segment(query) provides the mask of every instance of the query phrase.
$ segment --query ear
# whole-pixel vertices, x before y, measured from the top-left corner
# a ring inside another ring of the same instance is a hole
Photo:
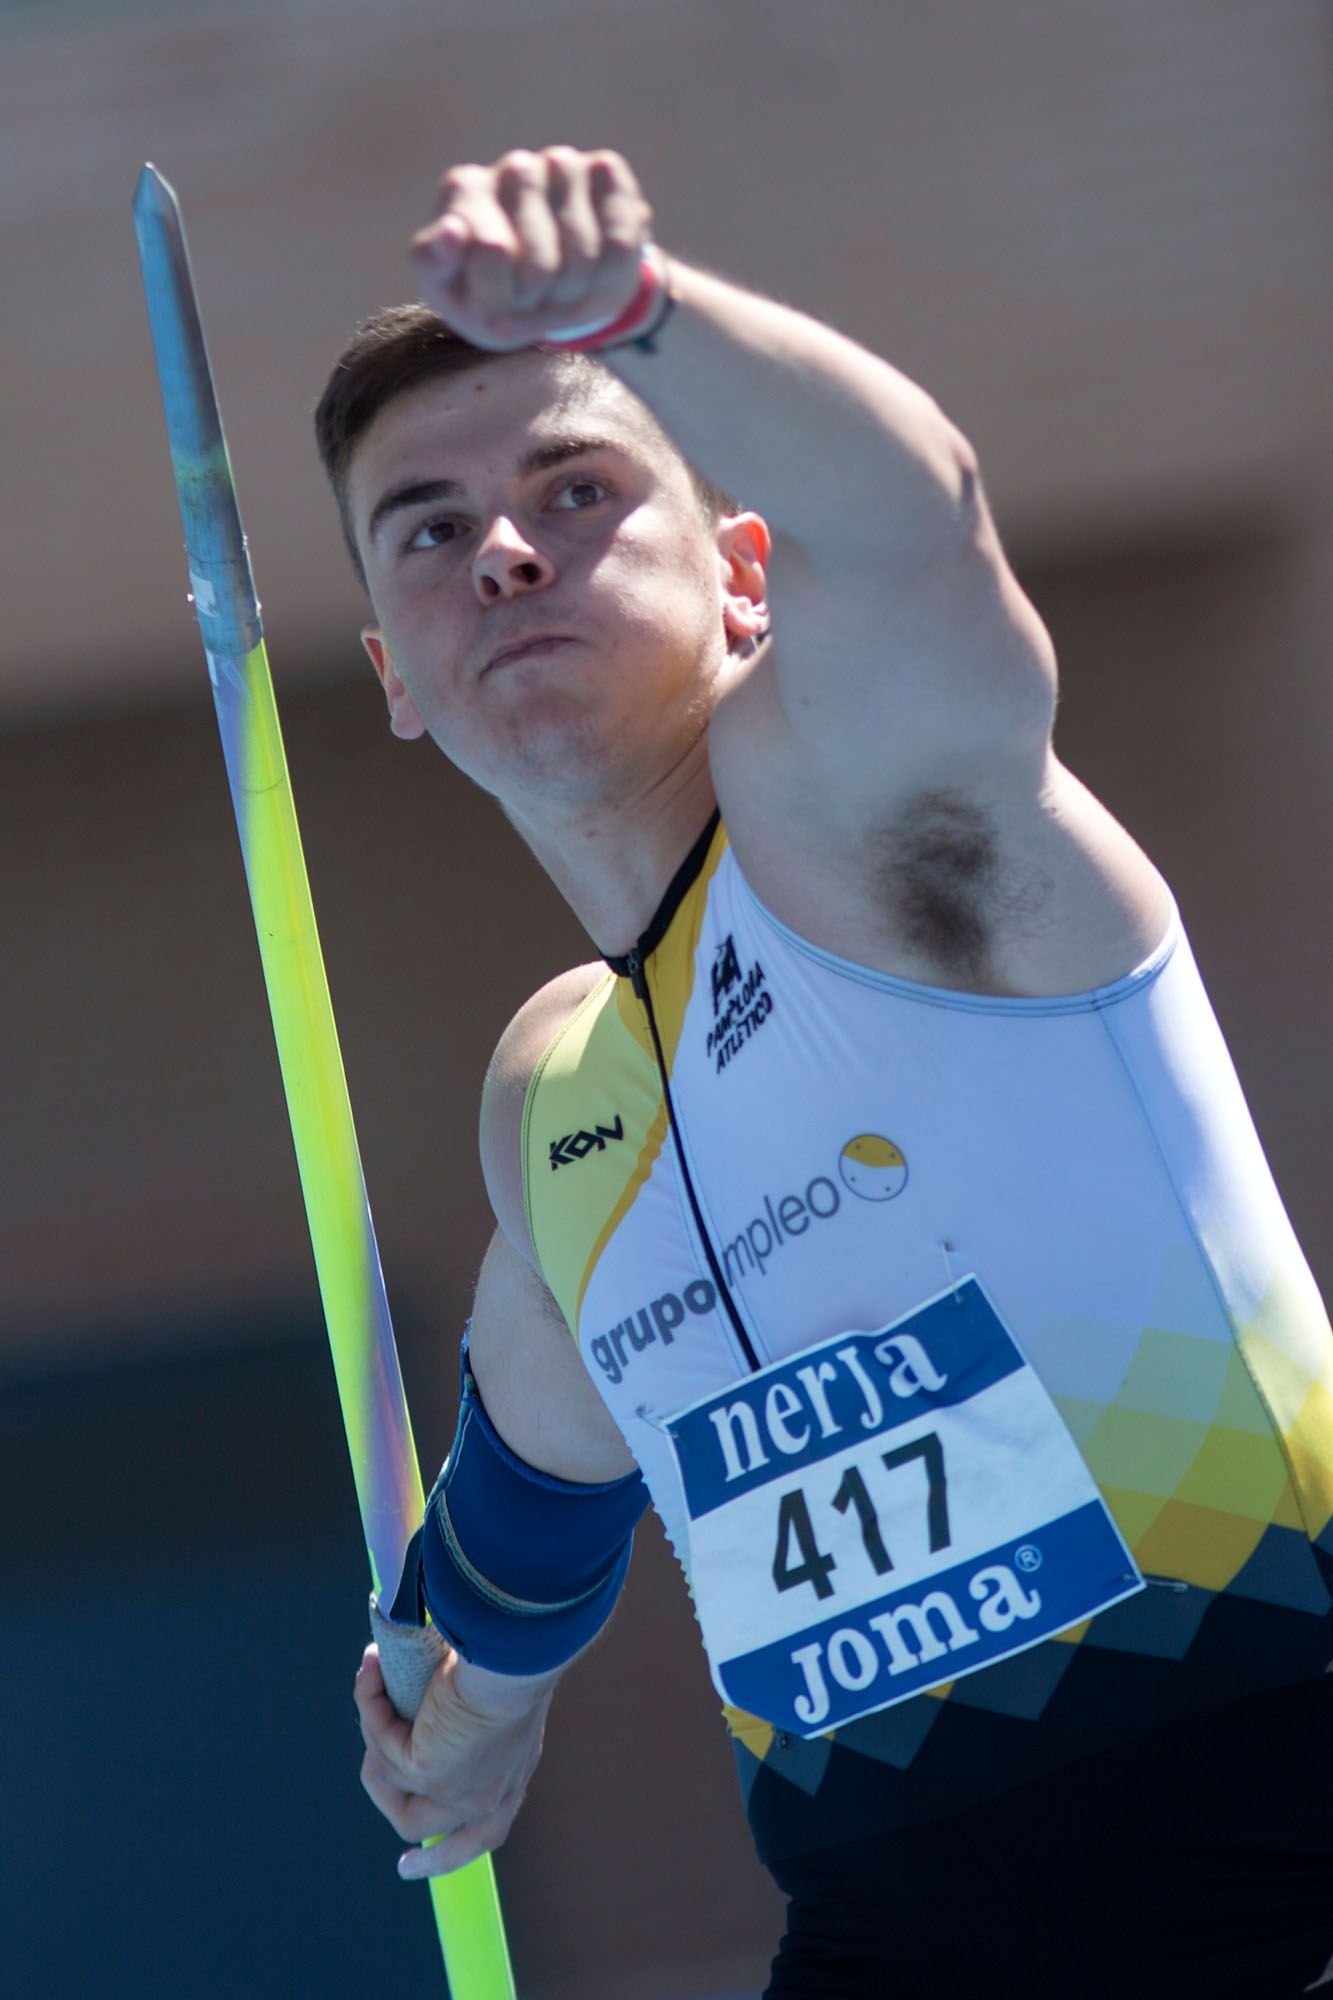
[[[392,733],[405,741],[421,737],[425,732],[425,726],[410,694],[395,668],[381,631],[376,625],[362,628],[360,638],[385,692]]]
[[[769,629],[769,611],[766,596],[766,570],[771,550],[771,537],[765,521],[758,514],[747,512],[725,518],[717,527],[717,545],[723,565],[723,620],[730,647],[735,648],[763,637]]]

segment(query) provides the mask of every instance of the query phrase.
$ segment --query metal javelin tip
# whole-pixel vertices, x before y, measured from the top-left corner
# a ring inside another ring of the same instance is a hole
[[[174,189],[152,162],[145,162],[136,185],[134,204],[136,214],[154,213],[161,215],[172,213],[179,219],[179,207]]]
[[[195,608],[209,656],[235,656],[249,653],[261,636],[260,618],[196,301],[182,219],[174,191],[155,167],[147,163],[141,173],[132,206],[186,544]]]

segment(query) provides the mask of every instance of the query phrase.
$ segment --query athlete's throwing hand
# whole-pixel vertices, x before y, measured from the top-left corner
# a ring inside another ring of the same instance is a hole
[[[452,1655],[436,1673],[413,1725],[396,1715],[385,1689],[376,1646],[366,1650],[353,1690],[366,1747],[361,1776],[365,1790],[402,1839],[418,1843],[435,1840],[438,1844],[412,1847],[398,1862],[404,1880],[447,1874],[499,1846],[509,1831],[540,1756],[545,1720],[557,1674],[526,1678],[492,1675]]]
[[[640,252],[649,238],[652,216],[631,168],[619,154],[604,150],[585,152],[559,145],[538,151],[512,150],[488,167],[471,164],[454,166],[443,176],[436,218],[413,238],[412,253],[424,302],[457,334],[481,349],[502,353],[581,334],[590,327],[608,325],[630,306],[641,286]]]

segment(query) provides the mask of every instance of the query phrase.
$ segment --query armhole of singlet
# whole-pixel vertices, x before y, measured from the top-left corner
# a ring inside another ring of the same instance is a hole
[[[1139,962],[1120,977],[1102,986],[1051,996],[991,995],[931,985],[875,970],[816,945],[778,917],[765,905],[736,862],[735,871],[740,890],[762,923],[799,954],[844,979],[926,1005],[974,1013],[1025,1014],[1059,1014],[1101,1012],[1137,994],[1161,975],[1186,937],[1180,913],[1170,882],[1156,870],[1167,898],[1168,914],[1165,935]]]
[[[525,1224],[529,1241],[540,1272],[541,1258],[533,1223],[530,1174],[530,1129],[538,1088],[547,1066],[561,1042],[594,1003],[601,1004],[616,983],[616,975],[607,969],[551,1037],[536,1064],[525,1090],[521,1123],[521,1178]]]

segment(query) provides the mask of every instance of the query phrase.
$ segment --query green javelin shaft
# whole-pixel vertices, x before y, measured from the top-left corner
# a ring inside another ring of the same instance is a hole
[[[193,599],[205,648],[248,882],[374,1588],[392,1597],[409,1539],[421,1520],[423,1494],[297,825],[254,586],[194,292],[182,223],[174,191],[150,164],[141,175],[134,202],[135,222],[186,545]],[[430,1884],[452,2000],[513,2000],[512,1976],[489,1856]]]

